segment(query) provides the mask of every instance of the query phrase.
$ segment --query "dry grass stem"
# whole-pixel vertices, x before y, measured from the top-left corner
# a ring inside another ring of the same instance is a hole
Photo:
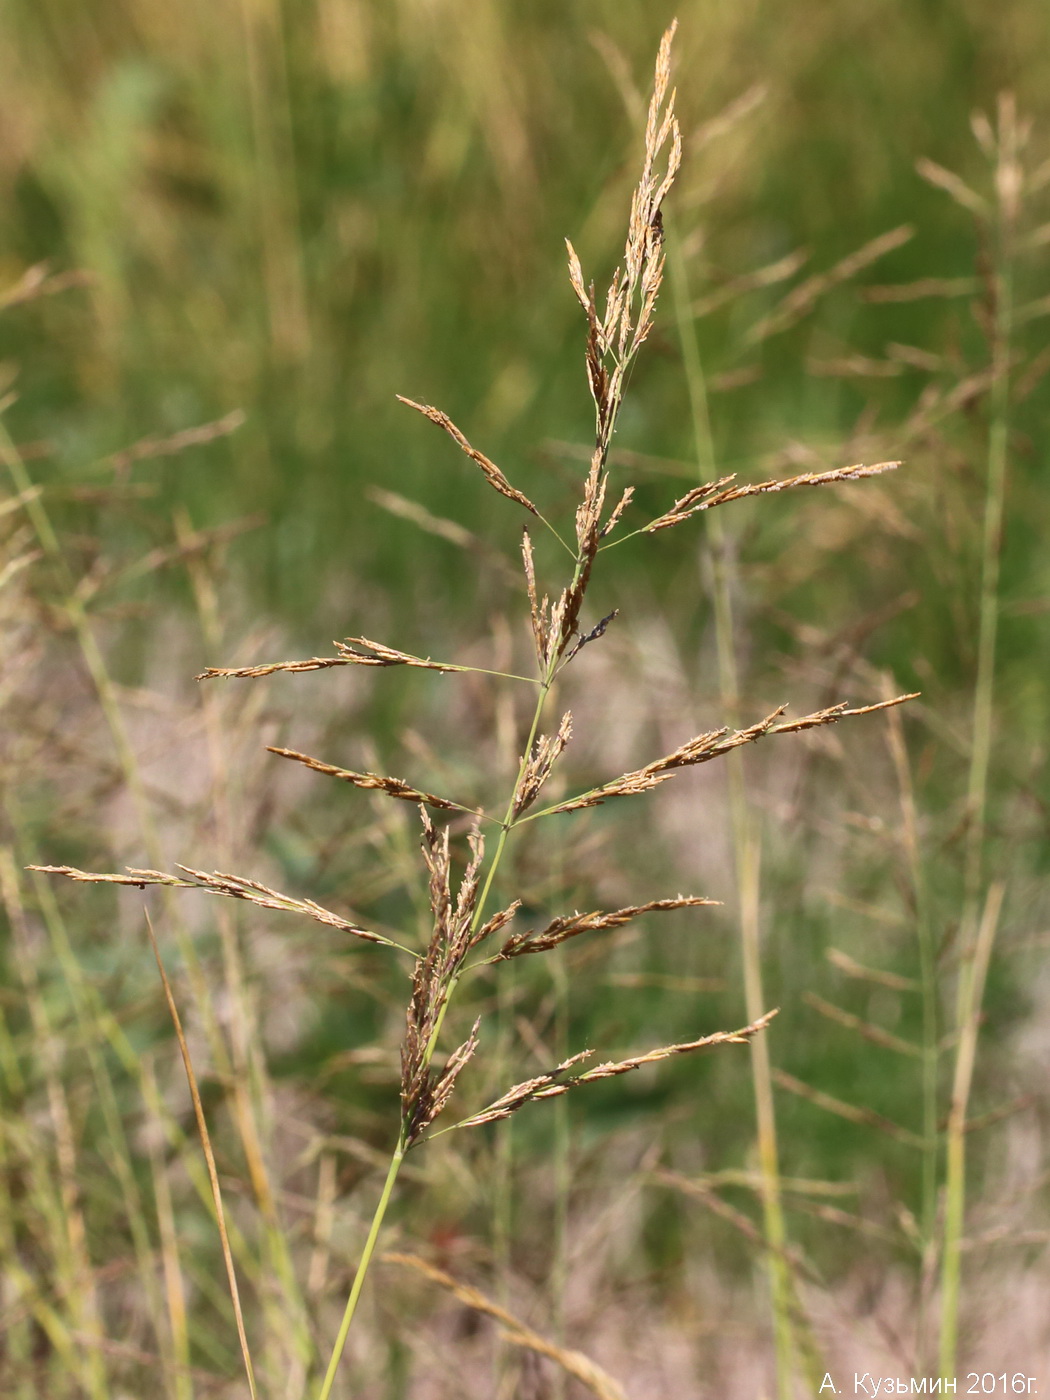
[[[237,409],[214,421],[183,430],[166,437],[147,437],[110,456],[107,461],[118,475],[124,473],[137,461],[165,456],[177,455],[188,448],[207,444],[236,431],[246,422],[246,416],[243,410]]]
[[[915,167],[918,174],[930,184],[945,192],[967,211],[981,219],[985,219],[990,212],[988,201],[976,192],[955,173],[928,158],[922,157],[916,161]]]
[[[627,1400],[624,1391],[602,1368],[581,1352],[560,1346],[544,1338],[470,1285],[464,1284],[415,1255],[391,1252],[381,1256],[383,1262],[395,1264],[413,1269],[450,1292],[461,1302],[475,1311],[492,1318],[502,1326],[504,1338],[513,1345],[527,1349],[554,1361],[567,1373],[579,1381],[601,1400]]]
[[[944,298],[974,294],[978,289],[978,282],[974,277],[948,278],[920,278],[908,283],[875,285],[862,289],[861,296],[866,301],[874,303],[902,303],[929,298]]]
[[[915,235],[911,226],[903,225],[871,240],[827,271],[810,277],[794,288],[772,311],[753,326],[746,336],[747,344],[756,344],[793,326],[812,310],[829,289],[847,281],[886,254],[907,242]]]
[[[212,1197],[236,1324],[241,1353],[251,1398],[256,1400],[257,1392],[253,1365],[247,1339],[235,1268],[228,1235],[225,1213],[217,1168],[191,1057],[178,1010],[148,913],[146,917],[148,933],[161,979],[167,1004],[177,1038],[191,1096],[198,1129],[206,1162]]]
[[[390,490],[374,486],[366,489],[365,495],[382,509],[399,518],[408,520],[424,532],[445,540],[462,549],[477,556],[494,572],[509,582],[517,583],[517,574],[502,551],[489,539],[472,532],[456,521],[434,514],[421,504]]]
[[[692,316],[698,319],[752,291],[776,284],[793,276],[808,260],[809,254],[803,249],[798,249],[771,264],[734,278],[716,290],[694,301],[690,308]]]
[[[778,1085],[836,1115],[858,1124],[875,1128],[903,1143],[921,1150],[925,1147],[925,1139],[868,1108],[849,1103],[815,1089],[782,1070],[775,1069],[773,1073]]]
[[[831,1003],[814,993],[808,991],[803,993],[803,1000],[820,1014],[828,1019],[853,1030],[872,1043],[908,1056],[922,1058],[925,1052],[922,1046],[903,1039]]]
[[[816,1268],[797,1247],[788,1245],[775,1245],[747,1214],[733,1207],[719,1195],[713,1183],[703,1178],[690,1178],[668,1169],[659,1169],[653,1172],[653,1180],[689,1196],[705,1206],[709,1211],[730,1223],[745,1238],[762,1253],[779,1257],[790,1263],[792,1267],[816,1282],[822,1282],[821,1276]],[[761,1194],[762,1186],[760,1181],[756,1189]]]

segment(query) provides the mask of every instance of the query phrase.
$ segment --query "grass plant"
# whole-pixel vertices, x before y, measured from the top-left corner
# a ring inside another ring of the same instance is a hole
[[[566,581],[551,594],[544,593],[529,528],[522,533],[522,558],[536,673],[432,660],[359,636],[335,644],[336,655],[204,671],[199,680],[255,678],[280,672],[302,673],[348,666],[482,676],[529,687],[516,774],[502,803],[478,806],[381,773],[343,767],[284,746],[270,745],[271,753],[370,793],[419,808],[432,928],[422,950],[404,933],[387,934],[250,878],[182,866],[178,875],[133,866],[123,874],[93,874],[65,864],[33,868],[81,882],[196,889],[258,907],[291,912],[405,959],[409,990],[401,1055],[400,1126],[339,1326],[317,1390],[318,1400],[330,1397],[403,1165],[412,1151],[440,1134],[507,1120],[523,1107],[678,1056],[726,1044],[753,1043],[775,1014],[760,1008],[757,954],[757,846],[741,798],[734,808],[746,929],[748,1023],[584,1069],[589,1050],[566,1055],[554,1068],[527,1078],[451,1124],[435,1127],[479,1046],[480,1017],[455,1049],[442,1047],[472,984],[523,957],[553,952],[580,936],[608,934],[644,915],[711,904],[698,895],[655,899],[613,910],[555,915],[544,926],[511,931],[522,899],[491,912],[504,881],[512,837],[527,826],[647,793],[676,775],[774,735],[825,729],[842,719],[892,708],[911,696],[896,696],[858,707],[836,702],[791,721],[782,705],[750,725],[728,712],[726,725],[701,733],[639,767],[538,808],[539,799],[572,737],[572,716],[567,710],[555,726],[548,718],[553,693],[569,666],[603,638],[617,614],[592,617],[588,599],[608,549],[626,539],[661,534],[735,501],[802,487],[835,485],[881,475],[899,464],[886,462],[806,472],[739,485],[730,474],[695,485],[659,513],[627,531],[635,488],[627,485],[609,507],[613,440],[632,368],[651,330],[664,270],[663,202],[674,184],[683,152],[670,84],[671,27],[661,43],[646,121],[642,175],[633,198],[623,261],[601,306],[570,243],[569,278],[587,321],[586,371],[595,410],[595,435],[571,533],[558,528],[439,408],[403,399],[451,438],[498,494],[529,514],[572,561]],[[283,1349],[284,1383],[297,1390],[314,1368],[302,1352],[303,1302],[273,1210],[252,1103],[235,1087],[232,1106],[249,1162],[258,1164],[256,1205],[276,1245],[268,1263],[276,1268],[292,1318]],[[161,965],[165,991],[185,1063],[207,1160],[211,1199],[220,1229],[249,1390],[255,1395],[255,1370],[236,1286],[236,1264],[247,1257],[227,1219],[189,1051],[168,978]],[[763,1193],[774,1269],[778,1330],[785,1326],[784,1240],[780,1215],[767,1060],[756,1068]],[[234,1056],[221,1038],[208,1041],[234,1087],[253,1082],[244,1026],[234,1032]],[[553,1355],[565,1349],[543,1343],[494,1304],[470,1303],[502,1319],[514,1343]],[[177,1286],[168,1288],[175,1351],[184,1358]],[[453,878],[454,849],[465,831],[466,854],[458,885]],[[616,1394],[591,1365],[589,1384],[600,1394]],[[740,697],[727,679],[723,700],[735,712]],[[565,1367],[580,1380],[591,1363]],[[227,980],[237,986],[240,974],[228,961]]]

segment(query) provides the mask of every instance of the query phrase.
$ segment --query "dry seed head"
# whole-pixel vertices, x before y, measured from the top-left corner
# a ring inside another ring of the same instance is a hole
[[[472,943],[471,928],[478,895],[480,869],[484,856],[484,841],[477,826],[473,827],[468,836],[471,855],[460,882],[454,910],[452,904],[449,830],[446,826],[440,833],[436,832],[425,806],[420,806],[420,813],[423,827],[422,850],[429,873],[429,896],[434,924],[430,947],[435,963],[443,975],[454,975]]]
[[[369,942],[396,947],[392,941],[339,916],[311,900],[299,900],[254,881],[223,872],[206,872],[180,865],[182,877],[147,869],[128,868],[127,874],[108,874],[87,872],[68,866],[50,866],[30,865],[28,869],[42,873],[61,875],[78,882],[129,886],[143,889],[148,886],[158,886],[200,889],[213,894],[243,900],[261,907],[304,915],[320,923]]]
[[[512,805],[512,818],[516,818],[529,808],[549,777],[554,766],[569,741],[572,731],[572,712],[565,711],[556,734],[552,736],[539,736],[522,770]]]
[[[479,466],[491,486],[501,494],[521,505],[537,517],[539,513],[535,506],[526,496],[511,485],[499,467],[471,445],[465,436],[444,412],[432,406],[418,403],[398,394],[398,400],[421,413],[449,434],[466,454]]]
[[[625,374],[629,363],[649,333],[664,266],[661,206],[680,168],[682,147],[680,130],[674,112],[675,93],[668,94],[671,46],[677,21],[664,33],[657,59],[653,91],[647,113],[643,167],[640,181],[633,194],[623,267],[616,270],[607,294],[604,317],[599,321],[593,288],[588,288],[575,249],[568,243],[570,280],[588,320],[587,366],[588,378],[597,413],[599,453],[602,467],[610,444],[612,428],[623,393]],[[656,164],[670,142],[664,174],[656,173]]]
[[[678,770],[699,765],[770,734],[790,733],[829,725],[841,719],[876,712],[918,697],[917,692],[866,706],[851,708],[843,702],[792,721],[775,723],[788,707],[782,705],[756,724],[732,733],[725,727],[697,736],[671,753],[645,766],[588,792],[546,810],[546,816],[601,805],[608,798],[633,795],[650,790],[668,780]]]
[[[605,317],[601,325],[601,342],[604,354],[610,352],[615,331],[621,320],[626,296],[621,268],[616,268],[607,293]]]
[[[542,1091],[556,1084],[575,1065],[594,1054],[593,1049],[585,1049],[564,1060],[551,1071],[515,1085],[488,1107],[456,1125],[460,1127],[478,1126],[508,1117]]]
[[[344,640],[333,643],[340,654],[353,664],[380,666],[395,666],[399,665],[447,672],[458,669],[452,666],[434,662],[429,658],[419,658],[364,637],[349,637]]]
[[[487,1108],[458,1123],[457,1127],[477,1126],[508,1117],[529,1102],[557,1097],[585,1084],[592,1083],[629,1073],[647,1064],[654,1063],[679,1055],[701,1051],[720,1045],[745,1043],[768,1026],[778,1012],[773,1009],[745,1027],[731,1032],[717,1032],[690,1042],[668,1045],[619,1062],[608,1062],[578,1075],[568,1075],[569,1068],[593,1051],[585,1051],[565,1061],[551,1072],[514,1086]]]
[[[555,919],[539,932],[531,930],[523,934],[511,936],[500,950],[496,960],[507,960],[528,954],[545,952],[572,938],[585,933],[611,930],[623,926],[642,914],[699,906],[718,905],[720,901],[699,897],[677,897],[653,901],[637,906],[630,906],[609,912],[597,911],[560,917]]]
[[[258,678],[279,672],[300,673],[351,665],[376,667],[405,666],[449,673],[464,671],[469,668],[438,662],[408,654],[363,637],[349,637],[342,641],[333,641],[339,655],[335,657],[316,657],[300,661],[271,663],[239,668],[208,668],[197,676],[197,680],[220,678]]]
[[[527,528],[523,530],[522,551],[527,590],[530,607],[531,626],[539,665],[541,670],[545,669],[547,662],[548,644],[548,633],[547,616],[549,604],[548,598],[544,596],[541,604],[538,599],[535,567],[531,537]]]
[[[261,664],[254,666],[231,668],[208,667],[194,678],[198,681],[221,678],[261,678],[278,672],[301,673],[345,666],[352,663],[348,657],[312,657],[304,660]],[[377,661],[370,664],[381,664]]]
[[[629,486],[625,490],[614,508],[605,524],[599,531],[599,538],[604,539],[614,530],[623,513],[633,498],[635,487]]]
[[[447,1105],[459,1075],[473,1056],[478,1044],[480,1019],[475,1022],[469,1038],[451,1054],[439,1074],[423,1063],[416,1074],[404,1081],[405,1085],[402,1095],[402,1107],[406,1149],[415,1146],[423,1133],[435,1120]]]
[[[362,789],[380,791],[393,798],[427,805],[440,810],[475,812],[463,805],[417,788],[399,778],[340,768],[296,751],[274,746],[267,746],[269,752],[296,761],[313,770],[347,782]]]
[[[567,665],[579,651],[592,642],[601,638],[605,633],[609,625],[619,614],[619,610],[615,609],[603,618],[588,632],[579,636],[572,648],[565,655],[563,665]]]
[[[493,935],[501,931],[511,921],[521,905],[520,899],[515,899],[511,904],[490,918],[470,939],[470,948],[472,949],[478,946]]]
[[[570,282],[585,313],[590,317],[593,311],[591,296],[586,287],[584,281],[581,263],[574,247],[570,240],[566,237],[565,242],[568,255]]]
[[[866,478],[894,470],[902,464],[898,460],[867,465],[859,464],[823,472],[805,473],[793,477],[734,487],[729,484],[736,478],[731,475],[709,484],[694,488],[677,501],[667,513],[643,527],[645,532],[653,533],[676,525],[703,511],[737,500],[761,494],[775,493],[796,487],[829,485]]]
[[[439,834],[434,827],[425,806],[420,806],[420,814],[423,828],[422,851],[429,874],[429,901],[433,918],[434,934],[432,942],[436,939],[446,947],[449,943],[451,907],[449,831],[446,826]]]
[[[469,835],[471,856],[459,887],[454,907],[452,900],[448,828],[437,833],[425,808],[421,806],[422,848],[429,875],[429,897],[433,920],[433,931],[425,954],[415,962],[412,993],[406,1013],[406,1032],[401,1054],[402,1079],[401,1088],[403,1130],[407,1147],[413,1145],[446,1105],[457,1077],[474,1052],[477,1042],[477,1023],[469,1039],[450,1056],[441,1072],[435,1072],[431,1063],[437,1031],[454,982],[469,951],[484,934],[472,935],[472,923],[477,901],[484,842],[476,826]],[[513,907],[489,923],[493,927],[502,927],[514,913]]]

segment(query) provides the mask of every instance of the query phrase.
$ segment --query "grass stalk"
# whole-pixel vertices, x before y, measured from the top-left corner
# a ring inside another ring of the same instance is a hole
[[[572,1126],[568,1101],[562,1098],[553,1107],[553,1192],[554,1196],[553,1249],[550,1290],[552,1303],[554,1342],[563,1348],[567,1343],[566,1297],[569,1275],[569,1209],[572,1180]],[[555,1003],[555,1054],[559,1063],[569,1056],[570,984],[564,949],[554,949],[551,970]],[[552,1381],[552,1400],[565,1400],[566,1378],[560,1370]]]
[[[947,1130],[944,1247],[941,1275],[942,1301],[939,1363],[941,1376],[950,1379],[955,1373],[961,1288],[961,1270],[966,1194],[966,1118],[978,1040],[981,1006],[987,971],[998,925],[1004,891],[1003,883],[993,883],[989,889],[975,943],[960,971],[960,1010],[959,1033]]]
[[[791,1400],[795,1363],[793,1287],[785,1251],[787,1235],[781,1197],[775,1106],[767,1039],[759,1037],[749,1045],[762,1190],[761,1195],[772,1312],[778,1400]],[[760,847],[749,809],[743,753],[729,753],[727,774],[746,1014],[751,1021],[765,1006],[760,945]],[[690,407],[693,446],[701,482],[718,476],[704,368],[691,307],[687,272],[680,241],[672,232],[668,246],[672,294]],[[705,518],[711,558],[711,581],[721,706],[727,722],[738,726],[740,709],[730,556],[731,544],[718,511]]]
[[[232,907],[224,902],[216,911],[228,1009],[230,1055],[233,1069],[228,1089],[233,1120],[240,1140],[255,1201],[261,1216],[267,1272],[281,1287],[281,1303],[271,1303],[269,1289],[263,1292],[269,1336],[281,1335],[289,1358],[305,1375],[313,1350],[306,1320],[306,1306],[295,1273],[287,1236],[281,1224],[263,1143],[263,1131],[266,1121],[265,1071],[241,952],[239,926]],[[220,696],[210,687],[200,687],[200,701],[212,778],[212,801],[216,819],[216,851],[223,870],[235,866],[233,792]],[[203,638],[210,649],[218,652],[223,642],[221,614],[207,562],[200,551],[191,549],[194,530],[188,512],[182,510],[175,518],[176,541],[183,548]]]
[[[959,1093],[958,1073],[973,1006],[973,974],[965,966],[970,959],[976,965],[996,886],[989,888],[980,929],[977,925],[985,867],[988,782],[994,735],[995,679],[999,617],[1002,543],[1010,432],[1010,371],[1014,318],[1013,275],[1014,237],[1021,184],[1016,110],[1011,96],[1002,95],[999,102],[995,173],[996,196],[989,278],[992,309],[990,347],[992,378],[990,394],[986,481],[982,537],[977,658],[970,761],[966,797],[967,828],[964,861],[962,917],[957,941],[961,963],[956,996],[956,1031],[961,1039],[949,1122]],[[957,1347],[962,1238],[966,1193],[964,1119],[948,1136],[945,1219],[942,1264],[942,1304],[940,1338],[940,1362],[943,1376],[954,1374]]]
[[[930,1283],[932,1279],[931,1265],[936,1247],[938,1174],[940,1151],[938,1121],[939,1041],[939,1006],[936,937],[933,925],[927,881],[923,861],[914,788],[901,718],[895,711],[888,714],[888,741],[897,780],[902,822],[901,839],[907,863],[914,905],[919,959],[922,1008],[921,1080],[923,1128],[921,1234],[925,1258],[922,1272],[916,1328],[917,1344],[916,1372],[925,1371]],[[883,676],[883,695],[891,695],[890,676]]]
[[[193,1385],[190,1370],[190,1332],[186,1296],[173,1201],[165,1163],[158,1143],[151,1137],[148,1149],[161,1244],[160,1250],[171,1339],[173,1363],[168,1369],[170,1388],[175,1400],[193,1400]],[[147,1055],[141,1059],[141,1075],[146,1107],[158,1122],[162,1116],[160,1095],[151,1057]]]
[[[390,1160],[383,1188],[373,1217],[336,1338],[323,1382],[318,1393],[318,1400],[329,1400],[338,1369],[387,1211],[406,1150],[404,1139],[400,1137]]]
[[[177,1006],[167,975],[152,926],[147,915],[147,927],[169,1011],[178,1041],[206,1162],[231,1298],[234,1310],[238,1337],[251,1400],[258,1400],[254,1368],[245,1328],[235,1268],[230,1244],[217,1168],[195,1074]]]
[[[94,1343],[101,1342],[102,1336],[96,1276],[90,1254],[79,1171],[76,1132],[63,1069],[63,1050],[31,949],[15,864],[9,847],[0,848],[0,889],[14,944],[33,1036],[33,1045],[40,1062],[53,1139],[55,1177],[45,1217],[54,1254],[57,1275],[66,1298],[70,1331],[84,1334]],[[108,1390],[103,1354],[98,1345],[89,1345],[85,1354],[78,1351],[73,1371],[78,1384],[92,1400],[105,1400]]]
[[[328,1400],[371,1262],[376,1244],[400,1168],[408,1149],[403,1128],[391,1157],[380,1200],[377,1205],[330,1358],[318,1400]],[[551,662],[547,669],[538,695],[513,790],[500,826],[500,832],[471,921],[472,933],[479,928],[514,824],[514,797],[526,768],[539,728],[546,699],[553,683],[555,663]],[[427,1066],[432,1061],[449,1007],[461,979],[461,973],[452,977],[444,990],[431,1035],[424,1053],[424,1062]]]
[[[496,1277],[497,1302],[505,1308],[511,1305],[510,1281],[513,1265],[515,1122],[511,1117],[497,1124],[493,1133],[491,1189],[491,1221],[493,1266]],[[514,1031],[515,984],[514,969],[508,968],[509,976],[499,977],[496,993],[497,1047],[494,1070],[498,1082],[504,1082],[510,1077],[512,1060],[511,1049]],[[496,1400],[504,1400],[511,1395],[515,1382],[515,1363],[512,1351],[505,1338],[497,1331],[493,1341],[493,1364]]]
[[[132,1045],[75,955],[65,922],[51,886],[39,876],[34,876],[33,889],[56,968],[61,972],[80,1040],[91,1071],[95,1100],[103,1116],[108,1164],[120,1188],[124,1214],[131,1235],[140,1284],[162,1355],[166,1345],[162,1316],[164,1310],[156,1280],[147,1213],[134,1166],[133,1153],[123,1121],[115,1079],[101,1045],[107,1042],[124,1071],[134,1079],[141,1077],[141,1063]],[[3,809],[16,841],[16,854],[23,865],[34,855],[15,792],[5,793]],[[12,868],[9,878],[13,888],[17,877]]]
[[[988,781],[994,730],[995,671],[1000,604],[999,588],[1010,425],[1010,383],[1009,366],[1012,332],[1012,280],[1009,247],[1009,225],[1004,216],[1000,225],[995,283],[997,288],[994,337],[992,351],[995,374],[991,392],[985,502],[983,519],[977,664],[972,729],[972,749],[967,788],[967,832],[965,870],[963,936],[973,936],[983,876]]]

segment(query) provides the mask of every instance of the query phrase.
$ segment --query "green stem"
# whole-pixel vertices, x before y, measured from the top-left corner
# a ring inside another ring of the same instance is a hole
[[[551,1271],[551,1288],[555,1343],[560,1346],[567,1345],[567,1294],[569,1275],[569,1209],[572,1180],[572,1134],[568,1095],[556,1099],[553,1108],[553,1181],[554,1201],[553,1224],[553,1255]],[[565,958],[566,948],[554,948],[551,969],[555,1000],[555,1050],[558,1061],[562,1062],[569,1057],[570,984]],[[559,1369],[553,1379],[551,1400],[566,1400],[566,1375]]]
[[[770,1282],[778,1397],[791,1400],[794,1364],[793,1287],[785,1251],[787,1237],[781,1198],[775,1110],[767,1037],[760,1035],[749,1040],[755,1106],[764,1226]],[[742,755],[735,751],[727,756],[731,824],[737,881],[746,1014],[754,1022],[765,1008],[761,960],[759,906],[759,844],[752,829]],[[689,310],[687,275],[678,237],[669,238],[669,256],[674,304],[689,396],[695,453],[701,478],[713,479],[716,474],[716,456],[710,420],[706,381],[694,323]],[[739,714],[739,689],[729,566],[729,542],[719,516],[713,512],[706,521],[713,563],[713,595],[720,694],[727,721],[736,726]]]
[[[967,793],[968,826],[964,896],[967,930],[972,933],[980,896],[986,823],[987,788],[994,723],[994,691],[996,648],[1000,605],[999,588],[1009,429],[1009,378],[1006,360],[1010,339],[1010,280],[1005,271],[1000,280],[1002,306],[998,317],[996,361],[999,367],[992,398],[992,419],[989,431],[987,484],[983,531],[977,678],[975,689],[972,752]]]
[[[960,1011],[959,1036],[947,1133],[947,1162],[940,1349],[940,1374],[950,1380],[955,1374],[961,1280],[961,1261],[965,1206],[966,1164],[966,1117],[975,1060],[982,999],[991,952],[997,930],[1004,890],[1000,882],[990,887],[975,942],[960,973]]]
[[[958,945],[961,965],[956,1001],[956,1031],[965,1034],[972,992],[964,961],[973,956],[984,869],[988,779],[993,738],[996,650],[1000,605],[999,590],[1009,437],[1010,378],[1009,363],[1013,325],[1012,234],[1011,218],[1000,199],[995,272],[995,317],[991,354],[995,375],[992,388],[982,549],[977,670],[975,686],[972,747],[967,789],[967,834],[964,870],[963,906]],[[965,1206],[965,1154],[962,1124],[953,1135],[950,1121],[947,1152],[940,1344],[941,1373],[949,1378],[954,1372],[957,1343],[961,1264],[960,1256]]]
[[[366,1243],[358,1266],[318,1400],[328,1400],[357,1306],[367,1275],[377,1241],[401,1165],[408,1150],[403,1130],[392,1156],[381,1196],[373,1217]],[[537,734],[544,704],[552,684],[551,666],[544,676],[515,783],[501,827],[500,835],[472,919],[472,932],[480,927],[486,904],[505,850],[509,833],[515,824],[513,814],[514,798]],[[450,979],[444,991],[432,1033],[424,1052],[424,1063],[428,1065],[433,1057],[449,1006],[463,974],[462,970]]]
[[[318,1395],[318,1400],[328,1400],[341,1359],[382,1225],[391,1199],[394,1186],[406,1152],[404,1138],[400,1138],[392,1156],[381,1196],[375,1211],[333,1349],[323,1384]]]
[[[915,796],[901,717],[897,710],[889,711],[889,742],[898,782],[902,822],[902,838],[914,900],[922,1002],[922,1042],[921,1079],[923,1110],[923,1144],[921,1235],[924,1248],[916,1324],[916,1372],[922,1372],[926,1364],[928,1307],[936,1245],[937,1177],[939,1158],[938,1123],[938,1089],[939,1067],[938,1025],[939,1020],[936,943],[918,825]],[[893,693],[890,676],[886,676],[883,694],[888,699]]]

